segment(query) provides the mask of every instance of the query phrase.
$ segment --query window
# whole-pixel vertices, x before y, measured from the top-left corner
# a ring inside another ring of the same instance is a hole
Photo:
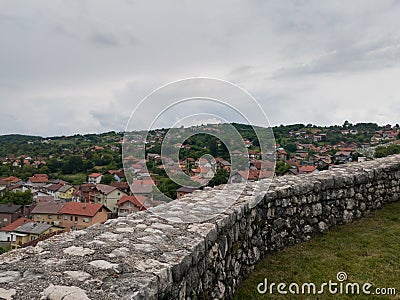
[[[57,219],[61,219],[63,217],[61,215],[57,215]]]
[[[66,219],[68,218],[65,214],[64,219],[64,220],[68,220]]]
[[[8,218],[4,218],[3,222],[4,220],[4,222],[8,222]]]
[[[78,221],[78,217],[76,215],[75,220],[76,221]]]
[[[35,240],[35,236],[31,236],[30,239],[31,241]]]
[[[70,216],[70,221],[73,221],[73,216]]]
[[[85,218],[87,217],[83,218],[83,222],[88,223],[90,222],[90,218]]]
[[[36,215],[36,218],[40,220],[42,217],[41,215]]]

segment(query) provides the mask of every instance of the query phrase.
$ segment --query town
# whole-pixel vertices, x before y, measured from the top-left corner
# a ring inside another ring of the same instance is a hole
[[[12,249],[33,245],[56,234],[73,230],[79,230],[110,219],[144,210],[172,199],[180,199],[187,194],[204,187],[236,182],[254,181],[275,176],[294,176],[314,173],[330,169],[339,164],[356,163],[400,152],[400,128],[398,124],[381,126],[371,123],[350,124],[347,120],[343,125],[326,127],[299,124],[273,127],[275,138],[274,153],[263,153],[257,136],[251,126],[240,124],[232,124],[242,136],[245,151],[235,150],[230,153],[220,139],[200,134],[192,136],[181,143],[174,143],[173,148],[179,152],[179,160],[175,162],[171,157],[161,157],[161,146],[167,134],[168,129],[159,129],[148,132],[145,141],[138,141],[145,144],[145,159],[132,155],[122,156],[122,147],[132,142],[122,133],[111,132],[97,135],[93,134],[44,138],[38,137],[12,135],[0,137],[0,253]],[[196,184],[180,185],[170,178],[165,170],[167,165],[171,166],[169,171],[182,172]],[[207,125],[210,131],[220,132],[221,125]],[[232,156],[242,162],[236,166],[232,166]]]

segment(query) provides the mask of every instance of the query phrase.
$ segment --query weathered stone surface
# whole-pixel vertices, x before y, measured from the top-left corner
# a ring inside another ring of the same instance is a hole
[[[306,240],[337,225],[350,222],[389,202],[396,201],[400,198],[400,155],[358,164],[350,164],[316,174],[292,177],[288,176],[257,183],[249,183],[243,191],[234,185],[228,190],[218,187],[195,192],[184,199],[121,218],[110,220],[102,225],[96,225],[81,231],[66,233],[41,242],[37,246],[12,251],[0,256],[0,299],[93,299],[205,299],[231,298],[236,288],[262,258],[283,248]],[[210,212],[214,214],[214,218],[201,222],[194,222]],[[226,203],[231,203],[227,210]]]
[[[67,286],[57,286],[51,285],[45,289],[42,294],[44,296],[40,299],[47,300],[45,299],[52,300],[90,300],[87,296],[84,290],[74,286],[71,287]]]

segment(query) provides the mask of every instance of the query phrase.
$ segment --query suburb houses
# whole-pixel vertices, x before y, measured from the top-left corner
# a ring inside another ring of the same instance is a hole
[[[97,203],[102,204],[108,208],[113,214],[115,216],[116,216],[118,211],[118,207],[117,203],[119,199],[123,196],[127,196],[127,193],[124,192],[113,186],[102,184],[97,184],[90,193],[90,202],[93,203]]]

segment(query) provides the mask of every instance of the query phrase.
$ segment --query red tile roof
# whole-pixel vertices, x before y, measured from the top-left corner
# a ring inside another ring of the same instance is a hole
[[[299,171],[302,173],[311,173],[317,169],[317,167],[315,166],[303,166],[299,168]]]
[[[18,227],[25,223],[29,222],[33,222],[33,220],[23,217],[21,217],[10,224],[4,227],[0,228],[0,231],[9,232],[13,231]]]
[[[60,210],[60,214],[78,215],[81,216],[88,216],[92,217],[96,215],[101,208],[103,207],[108,210],[108,208],[107,208],[101,204],[84,203],[78,202],[69,202]]]
[[[100,176],[102,176],[102,174],[100,173],[91,173],[89,176],[89,177],[96,178]]]
[[[117,204],[118,206],[128,201],[132,203],[141,210],[145,210],[147,209],[145,205],[143,204],[147,201],[147,197],[141,196],[123,196],[118,200]]]
[[[46,177],[42,176],[31,176],[33,177],[29,177],[29,180],[33,183],[47,183],[48,181],[47,175]]]
[[[3,180],[8,182],[11,183],[15,183],[21,181],[21,179],[17,177],[13,176],[8,176],[10,177],[3,178]]]
[[[126,182],[118,182],[114,181],[116,182],[111,182],[110,185],[120,189],[129,189],[129,184]]]

